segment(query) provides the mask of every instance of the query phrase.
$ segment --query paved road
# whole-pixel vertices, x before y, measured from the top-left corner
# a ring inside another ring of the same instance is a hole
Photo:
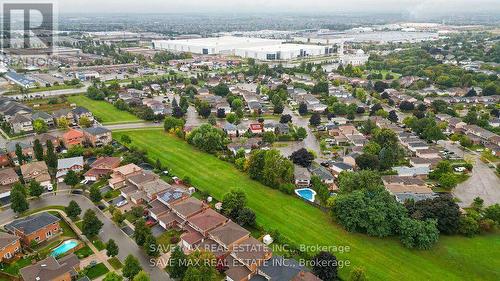
[[[304,127],[307,131],[307,137],[301,142],[291,143],[291,145],[279,149],[285,156],[289,155],[294,151],[304,147],[315,152],[318,157],[314,160],[321,163],[325,159],[321,152],[320,146],[319,142],[313,132],[309,126],[309,122],[308,118],[305,118],[292,111],[289,106],[285,106],[283,114],[288,114],[292,116],[292,124],[300,127]]]
[[[120,249],[118,257],[123,262],[128,254],[131,254],[137,258],[138,258],[144,270],[150,274],[152,280],[171,280],[166,272],[156,267],[152,266],[148,257],[135,243],[135,242],[124,233],[92,203],[85,197],[81,195],[60,194],[60,193],[56,195],[48,195],[39,199],[30,202],[30,209],[36,209],[50,206],[59,205],[66,206],[71,200],[75,200],[80,206],[83,212],[90,208],[96,212],[97,216],[104,224],[99,236],[102,241],[107,241],[110,239],[114,239]],[[0,224],[6,224],[14,219],[15,213],[10,209],[6,209],[0,213]]]
[[[500,178],[495,174],[491,168],[480,160],[478,156],[474,156],[475,163],[473,167],[472,176],[466,181],[460,184],[454,189],[453,193],[455,197],[459,198],[461,202],[457,203],[462,207],[468,207],[473,202],[474,198],[479,197],[483,199],[486,207],[500,202]]]

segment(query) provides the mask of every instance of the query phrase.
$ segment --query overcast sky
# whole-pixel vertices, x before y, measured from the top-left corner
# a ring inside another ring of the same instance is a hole
[[[94,13],[98,12],[113,13],[162,13],[207,12],[230,12],[234,13],[255,12],[338,12],[406,12],[413,14],[420,14],[430,12],[500,12],[500,0],[57,0],[60,13]]]

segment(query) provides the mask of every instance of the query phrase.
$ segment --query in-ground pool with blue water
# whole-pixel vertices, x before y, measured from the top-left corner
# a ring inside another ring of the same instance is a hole
[[[302,198],[311,202],[313,202],[315,201],[315,197],[316,193],[315,191],[309,188],[304,188],[302,189],[296,189],[295,192],[298,196],[302,197]]]
[[[54,257],[56,257],[62,255],[77,246],[79,242],[75,240],[67,240],[53,250],[52,251],[50,255]]]

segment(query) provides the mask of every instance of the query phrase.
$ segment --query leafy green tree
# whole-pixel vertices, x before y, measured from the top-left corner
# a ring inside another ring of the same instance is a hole
[[[306,104],[303,102],[302,101],[299,105],[298,112],[299,110],[299,114],[303,116],[307,114],[308,113],[308,109]]]
[[[271,144],[275,142],[276,140],[276,136],[274,132],[264,132],[262,135],[262,140],[266,143]]]
[[[405,203],[405,207],[407,208],[409,216],[414,219],[425,220],[437,220],[437,227],[440,232],[444,234],[454,234],[458,231],[460,216],[461,216],[460,209],[458,205],[451,196],[442,195],[435,198],[423,200],[416,202],[410,201]]]
[[[88,128],[92,126],[92,121],[88,118],[89,117],[83,116],[79,118],[79,125],[84,128]]]
[[[79,179],[76,173],[72,170],[68,171],[64,178],[64,183],[72,187],[76,186],[79,182]]]
[[[400,225],[400,239],[404,246],[411,248],[424,249],[428,249],[432,247],[438,241],[439,237],[439,231],[437,228],[437,220],[427,220],[423,221],[419,220],[415,220],[410,218],[403,218]]]
[[[363,170],[355,172],[341,172],[338,178],[338,183],[339,189],[343,192],[351,192],[356,190],[365,189],[372,191],[378,191],[384,189],[382,181],[380,175],[376,171],[366,170]]]
[[[113,217],[112,216],[113,221],[119,224],[120,224],[124,221],[125,217],[119,209],[117,209],[113,211],[112,215]]]
[[[17,213],[21,213],[29,209],[29,204],[26,199],[26,191],[22,190],[25,189],[22,185],[18,184],[13,187],[13,188],[10,195],[11,207],[12,210]]]
[[[40,142],[39,139],[35,139],[33,147],[35,158],[39,161],[43,161],[44,159],[44,154],[43,147]]]
[[[69,217],[73,220],[74,220],[80,215],[82,211],[80,207],[76,201],[72,200],[71,200],[68,205],[69,206],[65,207],[65,211],[68,216]]]
[[[57,167],[57,157],[55,153],[53,143],[49,140],[47,140],[46,143],[46,154],[45,161],[48,167],[54,169],[58,168]]]
[[[229,88],[226,84],[222,83],[220,83],[212,89],[212,92],[216,95],[224,97],[231,93],[230,92]]]
[[[21,166],[26,159],[26,157],[23,153],[23,151],[19,143],[16,143],[15,148],[15,153],[19,163]]]
[[[119,247],[118,246],[113,239],[109,239],[107,243],[106,244],[106,255],[110,257],[114,257],[118,255],[119,251]]]
[[[496,224],[500,225],[500,204],[497,203],[488,207],[484,210],[484,218],[489,219],[490,219],[496,222]]]
[[[195,129],[188,135],[187,140],[190,144],[204,151],[210,153],[214,153],[223,150],[225,146],[226,137],[223,131],[208,124],[204,124],[199,127]]]
[[[471,216],[467,215],[463,215],[460,219],[459,226],[459,232],[463,235],[468,237],[472,237],[477,234],[479,233],[479,224],[477,220]]]
[[[150,228],[146,226],[145,221],[143,218],[139,218],[134,224],[135,227],[134,238],[136,242],[139,246],[144,246],[146,242],[146,239],[151,235],[151,230]]]
[[[149,257],[156,257],[160,256],[160,249],[158,245],[159,245],[155,237],[151,234],[147,236],[144,244],[144,248]]]
[[[246,194],[241,190],[239,189],[234,189],[236,190],[232,190],[224,195],[222,202],[222,207],[221,211],[224,215],[229,217],[232,218],[236,218],[238,214],[238,212],[246,206],[247,202]]]
[[[31,181],[29,185],[29,192],[30,196],[37,197],[39,198],[42,194],[43,192],[43,188],[39,183],[35,181]]]
[[[307,136],[307,132],[305,128],[301,127],[300,127],[296,129],[296,136],[297,140],[302,140],[306,138]]]
[[[366,154],[369,154],[378,156],[380,152],[381,148],[381,146],[377,143],[373,141],[369,141],[363,148],[363,152]]]
[[[239,211],[235,220],[240,226],[247,226],[251,227],[255,226],[256,219],[256,215],[254,211],[251,209],[247,207],[242,208],[244,209],[239,210]]]
[[[276,188],[283,184],[292,182],[294,170],[293,163],[289,160],[281,156],[280,152],[274,149],[266,151],[264,159],[264,165],[262,177],[261,179],[262,183],[268,186]]]
[[[302,148],[298,150],[293,152],[290,157],[293,163],[299,165],[303,167],[309,167],[314,159],[314,155],[306,149]]]
[[[453,173],[445,173],[440,176],[438,181],[441,186],[442,187],[446,189],[451,189],[455,187],[458,183],[458,181],[456,175]]]
[[[183,128],[185,124],[185,122],[183,119],[172,117],[166,117],[164,123],[164,127],[165,131],[170,132],[171,132],[176,129],[181,128]]]
[[[189,265],[186,271],[182,280],[185,281],[214,281],[219,280],[217,271],[214,265],[216,263],[216,259],[214,255],[210,252],[206,251],[196,251],[188,255]]]
[[[380,166],[378,157],[376,155],[368,154],[362,154],[355,158],[356,165],[362,170],[370,169],[371,170],[378,170]]]
[[[146,272],[141,270],[133,279],[133,281],[151,281],[150,277],[149,276]]]
[[[198,114],[202,117],[204,118],[208,118],[208,117],[211,113],[211,106],[206,102],[200,102],[197,107]]]
[[[82,233],[89,238],[95,237],[99,232],[102,228],[103,224],[97,217],[94,211],[89,209],[84,213],[82,227]]]
[[[321,117],[319,113],[315,113],[310,117],[309,122],[311,126],[319,126],[321,123]]]
[[[123,276],[129,279],[133,279],[142,269],[138,260],[138,259],[133,256],[134,255],[129,254],[126,258],[124,264],[124,266],[122,272]]]
[[[180,248],[181,247],[177,246],[173,249],[170,259],[166,268],[166,269],[172,279],[173,278],[182,279],[187,269],[187,257],[184,253]]]
[[[41,119],[37,119],[33,121],[33,128],[35,132],[35,133],[39,134],[46,133],[48,130],[48,125]]]
[[[89,191],[89,195],[90,199],[94,202],[100,202],[102,200],[102,196],[98,186],[91,186]]]

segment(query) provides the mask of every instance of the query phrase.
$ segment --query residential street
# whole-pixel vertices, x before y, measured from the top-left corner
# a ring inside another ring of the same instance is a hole
[[[148,272],[151,276],[151,280],[171,280],[166,272],[154,266],[150,261],[149,257],[136,245],[134,241],[123,232],[108,218],[92,203],[85,197],[81,195],[61,194],[61,192],[56,195],[49,194],[40,199],[31,201],[30,204],[30,209],[37,209],[45,207],[58,205],[63,206],[67,206],[70,200],[74,200],[80,205],[83,214],[88,209],[93,209],[96,213],[97,216],[104,224],[99,236],[102,241],[106,242],[110,239],[114,239],[120,249],[118,257],[123,262],[128,254],[131,254],[137,258],[138,258],[144,270]],[[0,212],[0,223],[2,225],[14,220],[15,214],[10,208]]]
[[[459,206],[462,207],[468,207],[476,197],[481,197],[484,201],[485,206],[489,206],[500,202],[500,178],[495,174],[491,168],[480,160],[478,156],[473,156],[475,161],[471,177],[466,181],[458,185],[453,192],[454,196],[460,199]]]

